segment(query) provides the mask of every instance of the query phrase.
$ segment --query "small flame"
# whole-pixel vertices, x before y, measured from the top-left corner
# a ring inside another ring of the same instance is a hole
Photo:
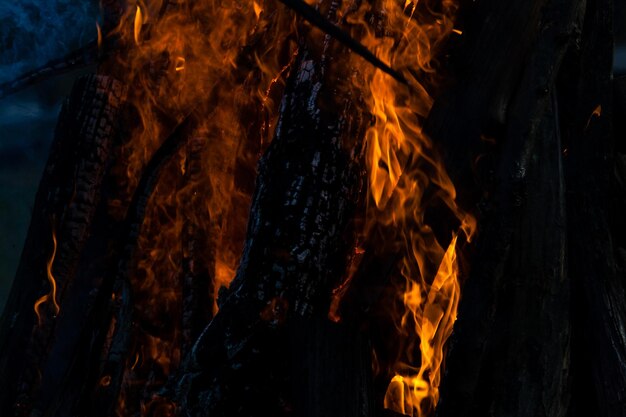
[[[179,56],[179,57],[176,58],[175,65],[175,71],[180,72],[178,71],[183,71],[185,68],[185,58]]]
[[[143,20],[141,8],[138,4],[136,7],[136,11],[134,21],[134,38],[136,45],[140,45],[140,39],[141,29],[143,24]]]
[[[601,104],[600,104],[596,106],[596,107],[593,111],[588,120],[585,129],[587,129],[588,128],[590,124],[592,119],[595,117],[595,118],[599,118],[601,116],[602,112],[602,108]]]
[[[594,110],[592,114],[597,117],[600,117],[602,113],[602,106],[599,104]]]
[[[51,289],[49,293],[41,297],[35,302],[34,306],[34,310],[37,316],[39,326],[41,326],[43,319],[40,310],[41,305],[47,301],[52,299],[53,306],[55,313],[55,317],[60,312],[60,307],[56,300],[56,294],[57,288],[56,281],[53,275],[52,270],[53,263],[56,255],[57,245],[57,241],[55,231],[53,227],[52,232],[53,250],[50,258],[47,263],[46,272],[47,270],[47,276]]]
[[[96,22],[97,36],[97,46],[100,51],[102,44],[102,33],[101,28],[98,22]]]
[[[253,1],[253,5],[254,11],[257,21],[260,19],[260,16],[263,11],[262,7],[255,1]]]

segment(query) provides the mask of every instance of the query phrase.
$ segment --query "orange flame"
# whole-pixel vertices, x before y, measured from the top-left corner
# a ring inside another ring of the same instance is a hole
[[[53,275],[52,270],[53,263],[56,255],[57,247],[57,241],[55,231],[53,227],[52,232],[53,248],[52,253],[47,263],[46,270],[47,274],[47,278],[50,285],[50,292],[44,295],[37,300],[34,304],[34,310],[37,315],[39,327],[43,323],[43,318],[40,312],[41,305],[51,299],[53,305],[54,311],[55,316],[59,314],[60,308],[59,304],[57,303],[56,296],[57,288],[56,281]]]
[[[383,244],[403,253],[400,272],[404,283],[397,288],[397,295],[403,306],[402,311],[393,313],[397,328],[397,360],[389,365],[392,377],[384,400],[385,407],[405,415],[423,417],[432,415],[439,398],[439,384],[445,344],[451,333],[456,316],[460,293],[456,250],[460,231],[469,242],[476,226],[475,219],[457,206],[455,189],[429,138],[423,132],[422,125],[433,104],[431,92],[437,85],[436,60],[440,47],[451,34],[461,32],[454,29],[453,17],[456,11],[456,3],[450,0],[442,0],[437,8],[421,7],[415,1],[381,0],[378,10],[365,3],[356,14],[347,18],[348,22],[366,34],[360,40],[383,61],[408,76],[411,88],[400,85],[380,71],[374,71],[370,66],[354,61],[364,77],[354,81],[356,89],[364,92],[366,105],[376,120],[366,133],[366,155],[371,203],[367,210],[366,237],[376,230],[383,230],[386,238]],[[432,199],[451,212],[458,221],[459,227],[449,243],[440,243],[423,216]],[[379,16],[384,26],[384,34],[372,29],[371,16]],[[424,198],[427,189],[433,192],[435,197]]]
[[[114,170],[119,182],[124,185],[124,193],[110,205],[116,218],[121,218],[146,164],[176,123],[193,110],[202,122],[187,144],[166,167],[147,205],[144,223],[141,230],[131,281],[137,321],[152,324],[150,332],[140,332],[129,357],[141,359],[130,362],[127,372],[129,390],[141,385],[153,370],[165,376],[178,365],[181,344],[180,317],[182,308],[181,261],[194,250],[193,269],[206,271],[197,279],[210,279],[208,298],[213,301],[213,314],[217,311],[217,295],[221,287],[227,287],[235,275],[243,245],[252,190],[253,173],[265,139],[272,136],[279,102],[296,45],[294,16],[275,1],[204,0],[175,2],[162,7],[162,2],[128,0],[126,12],[114,33],[130,53],[115,55],[114,70],[130,88],[128,101],[138,119],[121,151],[121,162]],[[131,401],[122,393],[118,408],[122,414],[136,414],[147,408]],[[197,148],[192,138],[200,138]]]
[[[437,404],[439,397],[440,372],[443,359],[443,345],[450,335],[455,321],[460,295],[460,286],[458,280],[458,267],[456,261],[456,247],[457,237],[455,236],[447,249],[434,281],[429,287],[427,297],[423,300],[422,293],[425,289],[414,281],[407,279],[405,292],[403,296],[406,310],[401,322],[402,330],[407,330],[409,323],[408,316],[411,315],[415,333],[419,335],[420,340],[421,364],[420,368],[414,368],[410,365],[405,365],[407,376],[395,375],[386,392],[384,406],[407,415],[413,415],[415,410],[418,416],[427,415],[428,411]]]
[[[97,44],[98,50],[100,50],[102,45],[102,33],[101,28],[98,22],[96,22],[97,36]]]
[[[140,39],[141,31],[143,23],[143,20],[141,8],[138,4],[136,7],[136,11],[134,21],[134,40],[136,45],[140,45]]]
[[[586,129],[588,128],[592,120],[592,119],[601,117],[602,113],[602,108],[601,104],[599,104],[594,109],[591,115],[590,115],[585,128]]]
[[[129,7],[117,30],[131,53],[117,57],[118,68],[132,89],[128,100],[138,113],[138,123],[123,151],[120,178],[131,195],[143,168],[174,123],[194,108],[204,121],[197,133],[207,145],[203,148],[181,150],[164,173],[149,202],[138,245],[135,274],[131,277],[138,321],[150,322],[156,330],[162,322],[173,323],[180,308],[180,272],[183,232],[190,225],[211,238],[211,261],[206,263],[213,283],[214,313],[218,288],[227,287],[235,274],[244,240],[251,194],[250,173],[254,173],[257,158],[273,133],[282,89],[297,52],[295,15],[275,1],[201,0],[161,9],[158,1]],[[381,59],[407,76],[413,74],[410,91],[356,56],[349,59],[355,74],[351,81],[375,120],[365,134],[370,199],[364,236],[381,227],[389,234],[388,244],[401,249],[403,285],[398,288],[398,298],[404,308],[397,318],[398,345],[402,356],[392,367],[385,405],[400,413],[425,417],[436,405],[444,347],[456,315],[459,293],[456,251],[463,237],[458,231],[449,243],[439,243],[424,218],[426,188],[435,189],[436,198],[458,219],[465,238],[469,240],[475,227],[474,219],[455,205],[456,191],[421,124],[432,107],[431,91],[437,80],[435,59],[447,37],[460,32],[454,28],[455,0],[439,0],[438,8],[420,7],[431,0],[384,0],[362,3],[356,11],[346,3],[338,13],[353,35]],[[161,333],[138,335],[132,367],[133,378],[154,367],[166,375],[180,358],[179,330]],[[383,21],[383,33],[372,24],[372,15]],[[121,395],[120,410],[131,406]],[[347,283],[334,294],[340,299]],[[164,123],[164,115],[173,119]],[[117,202],[123,213],[124,204]]]

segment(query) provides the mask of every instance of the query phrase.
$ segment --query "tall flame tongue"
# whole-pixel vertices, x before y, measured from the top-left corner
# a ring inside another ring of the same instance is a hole
[[[369,178],[370,205],[367,210],[366,236],[382,229],[385,237],[381,245],[403,254],[396,292],[403,308],[393,314],[396,327],[397,360],[386,366],[391,378],[384,401],[385,407],[401,414],[422,417],[432,415],[439,398],[440,373],[444,354],[444,346],[451,333],[456,316],[460,293],[457,259],[457,243],[471,238],[475,227],[474,219],[457,207],[455,189],[429,139],[423,132],[422,124],[431,109],[433,100],[430,93],[437,85],[436,56],[442,43],[455,31],[453,25],[456,3],[449,0],[418,1],[380,0],[362,5],[358,12],[347,17],[348,22],[365,34],[361,40],[379,59],[410,77],[410,89],[396,82],[388,76],[362,63],[356,63],[365,80],[355,80],[355,86],[364,92],[367,105],[376,122],[366,132],[366,162]],[[433,202],[439,207],[444,207],[456,217],[460,230],[453,232],[449,242],[440,242],[425,219],[425,211]],[[458,240],[460,231],[465,236]]]

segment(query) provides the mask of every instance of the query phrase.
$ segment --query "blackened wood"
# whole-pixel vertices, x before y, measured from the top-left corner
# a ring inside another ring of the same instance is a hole
[[[75,50],[62,57],[51,60],[42,66],[26,73],[13,80],[0,84],[0,99],[15,93],[35,84],[83,67],[96,62],[98,53],[97,40],[92,40],[82,47]]]
[[[577,396],[572,408],[584,406],[586,400],[595,400],[597,416],[609,417],[626,415],[626,308],[624,287],[616,272],[615,255],[609,220],[610,193],[614,166],[612,120],[612,53],[613,47],[612,2],[605,0],[588,0],[585,23],[579,47],[570,51],[568,66],[564,68],[561,93],[564,112],[567,116],[563,125],[563,137],[568,150],[566,164],[568,229],[569,273],[577,295],[575,308],[581,312],[573,324],[578,336],[577,340],[582,350],[578,366],[588,365],[590,378],[576,380],[579,394],[586,385],[586,397]]]
[[[511,101],[523,72],[525,61],[530,53],[540,29],[541,9],[547,4],[548,0],[518,0],[503,2],[496,0],[482,0],[475,2],[465,2],[465,7],[461,9],[463,17],[463,33],[451,59],[454,74],[452,78],[455,82],[436,98],[424,129],[440,144],[440,148],[445,157],[447,169],[458,191],[461,202],[472,205],[474,197],[468,196],[473,189],[472,163],[482,148],[480,138],[482,134],[491,137],[503,134]]]
[[[481,374],[474,415],[515,416],[565,416],[569,406],[570,330],[570,284],[566,274],[566,242],[565,187],[562,168],[557,101],[545,110],[536,130],[538,140],[530,158],[526,175],[526,201],[514,222],[510,253],[496,311],[493,333],[489,341]],[[556,97],[555,87],[550,86],[551,96]]]
[[[353,38],[334,23],[327,19],[318,11],[303,0],[279,0],[292,9],[309,22],[348,47],[368,62],[377,68],[388,74],[398,81],[403,84],[408,85],[406,79],[398,72],[393,69],[383,62],[364,46]]]
[[[281,104],[279,120],[272,143],[261,161],[251,210],[246,244],[237,275],[227,296],[221,300],[219,312],[200,337],[186,365],[186,371],[179,386],[179,404],[185,415],[287,415],[310,416],[306,405],[316,401],[322,407],[336,407],[334,413],[327,409],[329,416],[368,415],[362,386],[366,384],[360,365],[353,372],[345,369],[346,374],[354,375],[354,381],[336,386],[335,398],[344,398],[344,405],[322,397],[333,392],[322,386],[332,382],[329,376],[342,371],[318,367],[321,354],[331,366],[333,345],[345,351],[339,357],[354,349],[354,341],[346,337],[351,332],[334,331],[335,337],[316,330],[316,344],[322,351],[306,353],[308,339],[302,333],[303,329],[314,329],[316,320],[325,320],[329,305],[330,291],[345,271],[348,255],[354,243],[350,225],[362,186],[359,142],[363,132],[363,119],[346,93],[337,94],[325,77],[331,64],[329,56],[318,56],[302,45]],[[299,373],[288,366],[297,355],[304,355],[309,373]],[[302,392],[319,395],[299,402]],[[298,396],[292,393],[292,383],[300,388]],[[354,360],[351,365],[363,364],[363,360]],[[246,401],[241,401],[241,392],[246,392]]]
[[[110,329],[111,336],[103,340],[100,370],[95,380],[91,381],[93,390],[84,407],[90,411],[88,415],[107,417],[112,415],[117,403],[126,364],[132,328],[133,308],[129,276],[133,257],[148,201],[158,181],[162,169],[170,159],[185,143],[188,138],[197,127],[197,117],[192,113],[182,120],[154,154],[144,169],[128,209],[123,227],[122,244],[123,250],[120,254],[116,270],[103,284],[102,294],[113,294],[110,307],[113,312],[113,316],[104,328]]]
[[[182,330],[182,357],[189,353],[194,342],[208,323],[212,315],[212,306],[209,300],[213,299],[213,294],[215,290],[210,272],[215,270],[214,249],[215,242],[210,240],[209,231],[202,228],[202,224],[198,224],[198,219],[190,216],[184,222],[182,235],[183,255],[181,278],[182,282],[183,314],[181,326]],[[182,211],[192,213],[205,202],[211,192],[201,186],[207,183],[202,181],[200,177],[204,174],[202,156],[206,146],[206,137],[192,137],[187,144],[185,162],[186,166],[183,181],[185,199]],[[211,224],[210,212],[202,210],[203,224]]]
[[[447,161],[453,173],[467,172],[467,159],[477,157],[460,141],[476,141],[479,134],[494,135],[499,147],[489,151],[495,161],[492,168],[491,186],[481,204],[480,230],[470,276],[463,287],[458,319],[452,338],[438,411],[439,416],[496,415],[563,415],[568,386],[563,371],[562,356],[567,354],[568,337],[567,290],[563,277],[563,227],[556,225],[551,239],[539,246],[532,240],[550,220],[547,213],[562,217],[558,160],[555,156],[554,129],[545,128],[556,120],[552,95],[555,79],[564,54],[579,29],[583,11],[583,1],[567,2],[558,0],[524,6],[508,3],[506,10],[495,7],[480,17],[481,21],[508,21],[512,10],[526,10],[509,29],[497,24],[467,41],[494,43],[498,53],[481,43],[466,44],[463,56],[471,55],[472,70],[489,74],[496,68],[499,82],[494,84],[482,75],[444,95],[442,105],[433,109],[434,121],[448,120],[449,125],[439,124],[439,135],[433,137],[450,150]],[[545,315],[533,334],[518,312],[510,312],[509,320],[517,324],[511,331],[519,334],[506,339],[509,323],[502,312],[507,310],[510,302],[522,305],[525,299],[535,304],[527,311],[534,317]],[[545,347],[536,348],[534,360],[539,360],[550,367],[536,374],[529,356],[516,357],[520,343],[537,345],[538,335],[550,338]],[[533,39],[523,54],[514,47],[514,56],[508,55],[507,44],[523,36]],[[547,183],[538,182],[537,176],[544,171],[556,176]],[[501,127],[493,131],[486,130],[485,114]],[[509,376],[529,387],[524,390],[504,382]],[[537,168],[535,159],[551,161],[547,167]],[[473,98],[466,94],[483,88],[488,90]],[[509,362],[511,375],[498,368]],[[484,40],[487,32],[501,40]],[[526,261],[531,262],[522,272],[518,266]],[[519,274],[523,272],[537,274],[531,279]],[[516,61],[517,70],[504,69]],[[473,128],[468,131],[460,130],[467,124]],[[543,147],[552,140],[550,151]],[[465,180],[460,183],[466,187],[472,184]],[[562,294],[551,294],[558,287]]]
[[[8,412],[13,409],[16,415],[27,414],[33,406],[33,398],[41,381],[41,371],[54,340],[54,333],[57,322],[65,320],[63,302],[74,278],[81,250],[89,234],[89,228],[99,200],[99,188],[106,170],[111,145],[116,133],[116,117],[123,95],[123,89],[117,81],[105,76],[91,75],[78,79],[62,111],[49,158],[37,193],[34,212],[19,266],[3,316],[0,333],[0,367],[3,377],[1,382],[0,407]],[[58,244],[52,270],[57,286],[57,301],[62,308],[56,318],[49,302],[41,305],[42,320],[39,326],[33,310],[33,304],[38,297],[50,291],[46,273],[46,262],[50,259],[52,248],[41,239],[52,241],[53,226]]]

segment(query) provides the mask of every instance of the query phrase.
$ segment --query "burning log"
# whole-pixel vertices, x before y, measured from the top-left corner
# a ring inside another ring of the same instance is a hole
[[[36,197],[35,210],[13,288],[3,315],[0,368],[4,377],[2,381],[1,407],[5,410],[13,410],[18,415],[27,415],[32,408],[49,407],[44,398],[37,404],[38,388],[48,378],[64,377],[44,371],[49,355],[56,355],[50,349],[55,329],[62,329],[69,321],[74,328],[77,324],[75,318],[67,314],[64,302],[76,288],[75,279],[81,253],[88,240],[91,225],[99,205],[100,190],[117,132],[117,117],[123,98],[124,90],[118,82],[106,76],[88,76],[78,80],[60,116],[54,142],[42,181]],[[49,282],[57,287],[49,298],[34,311],[27,307],[43,293],[50,293]],[[50,241],[55,240],[54,257],[50,255],[52,249],[49,244],[41,244],[41,236],[49,236]],[[46,262],[50,270],[46,274]]]
[[[354,240],[351,224],[362,186],[359,139],[363,133],[363,118],[353,105],[355,98],[342,94],[335,97],[325,75],[333,64],[325,59],[334,47],[327,37],[320,57],[310,50],[310,39],[301,45],[283,100],[274,139],[259,164],[259,172],[249,220],[247,241],[237,275],[228,292],[220,297],[218,313],[200,337],[194,347],[180,384],[180,405],[187,415],[227,415],[231,414],[262,415],[270,411],[282,416],[292,409],[299,415],[318,415],[323,410],[345,410],[351,416],[367,403],[364,367],[368,357],[364,351],[362,357],[342,366],[358,373],[350,373],[353,382],[341,392],[350,396],[342,398],[349,406],[331,400],[332,391],[320,385],[319,378],[332,377],[334,368],[319,367],[320,362],[330,366],[336,353],[347,359],[353,351],[349,346],[359,342],[351,341],[337,329],[330,329],[319,320],[325,318],[328,310],[330,289],[343,274]],[[312,345],[306,332],[319,331],[330,330],[335,336]],[[241,392],[246,392],[247,402],[240,402]],[[289,389],[295,387],[296,397]],[[341,398],[336,391],[332,397]],[[297,363],[305,365],[288,367]]]
[[[610,416],[624,415],[626,345],[624,292],[614,261],[607,204],[611,126],[609,0],[483,1],[462,10],[457,27],[455,2],[323,1],[314,8],[302,1],[160,3],[135,5],[124,12],[111,0],[111,30],[120,49],[102,66],[132,87],[127,96],[121,82],[98,74],[79,81],[60,119],[54,147],[37,199],[36,210],[17,278],[0,330],[0,369],[6,377],[0,385],[0,406],[21,415],[91,416],[224,415],[369,416],[402,414],[422,417],[455,415],[575,416],[574,409]],[[432,103],[442,77],[437,59],[451,42],[457,76]],[[474,228],[469,211],[479,208],[481,232],[468,258],[473,266],[460,298],[466,244]],[[466,211],[457,206],[455,189],[429,137],[446,157]],[[440,376],[460,299],[461,304],[443,382]],[[583,402],[587,380],[593,380],[595,406]],[[304,16],[298,24],[282,2]],[[247,235],[241,230],[250,200]],[[253,187],[256,159],[264,150]],[[126,141],[117,141],[122,121]],[[184,120],[165,141],[176,120]],[[53,236],[43,246],[37,236]],[[244,241],[243,256],[233,260]]]
[[[590,101],[605,108],[610,63],[605,60],[586,59],[600,63],[591,70],[572,79],[565,75],[579,65],[561,65],[565,54],[587,56],[577,51],[578,41],[610,57],[609,13],[598,12],[611,9],[597,2],[577,3],[548,2],[542,5],[520,2],[527,12],[510,14],[514,7],[507,3],[507,10],[492,9],[489,19],[505,21],[509,15],[522,27],[535,20],[539,29],[533,44],[524,44],[531,51],[518,56],[525,64],[511,67],[508,72],[522,71],[519,75],[506,75],[512,55],[494,55],[506,49],[499,46],[487,47],[482,41],[466,45],[461,54],[483,58],[467,60],[473,65],[463,69],[462,81],[442,98],[431,115],[431,128],[448,152],[456,178],[470,170],[467,149],[480,149],[479,134],[494,136],[502,150],[497,155],[499,168],[491,168],[494,176],[482,180],[489,197],[482,203],[481,232],[470,278],[465,286],[438,415],[565,415],[573,410],[597,412],[588,396],[588,378],[585,362],[599,360],[594,368],[598,404],[606,404],[600,415],[622,415],[624,409],[621,353],[625,345],[619,330],[623,324],[622,302],[610,301],[612,297],[620,298],[621,290],[614,282],[611,255],[602,269],[585,260],[590,239],[604,249],[600,253],[612,254],[607,227],[603,223],[602,194],[609,191],[597,185],[580,186],[580,178],[595,178],[606,170],[581,155],[598,155],[599,151],[581,150],[574,169],[573,147],[589,134],[585,126],[592,109]],[[529,34],[524,30],[507,37],[511,29],[497,26],[482,26],[475,38],[495,42]],[[581,330],[581,325],[594,322],[595,350],[580,348],[593,329]],[[597,131],[598,142],[588,139],[585,143],[605,143],[610,137],[608,130]],[[467,108],[468,100],[477,100],[485,105],[472,107],[475,115],[457,111]],[[488,74],[495,69],[501,80],[492,82],[490,76],[471,78],[473,74]],[[489,96],[470,97],[469,93],[485,89],[485,82]],[[594,300],[583,303],[580,282],[586,282],[584,292]],[[584,103],[585,110],[571,111],[569,103]],[[581,208],[592,206],[600,212],[581,214]],[[583,15],[586,28],[596,28],[597,32],[581,32]],[[494,151],[487,151],[482,160],[493,159]],[[450,126],[441,124],[442,120],[455,120]],[[567,293],[570,286],[573,292],[572,305]],[[608,152],[605,145],[599,145],[605,156]],[[564,201],[564,182],[569,193]],[[467,141],[467,126],[473,141]],[[587,85],[604,85],[586,90]],[[566,158],[564,175],[561,158]],[[511,380],[511,369],[515,369],[515,379]],[[468,27],[468,43],[473,39]]]
[[[195,115],[189,115],[179,124],[152,157],[146,167],[133,196],[124,222],[123,251],[119,256],[119,263],[114,273],[104,285],[103,296],[110,295],[112,289],[114,311],[105,326],[99,328],[109,330],[105,339],[101,338],[102,347],[95,343],[95,352],[102,354],[102,362],[96,378],[92,383],[94,390],[90,397],[91,401],[84,406],[91,409],[90,415],[103,417],[111,414],[116,404],[127,363],[133,317],[133,309],[129,275],[133,256],[140,230],[144,220],[148,200],[154,189],[164,166],[178,150],[182,147],[197,125]]]

